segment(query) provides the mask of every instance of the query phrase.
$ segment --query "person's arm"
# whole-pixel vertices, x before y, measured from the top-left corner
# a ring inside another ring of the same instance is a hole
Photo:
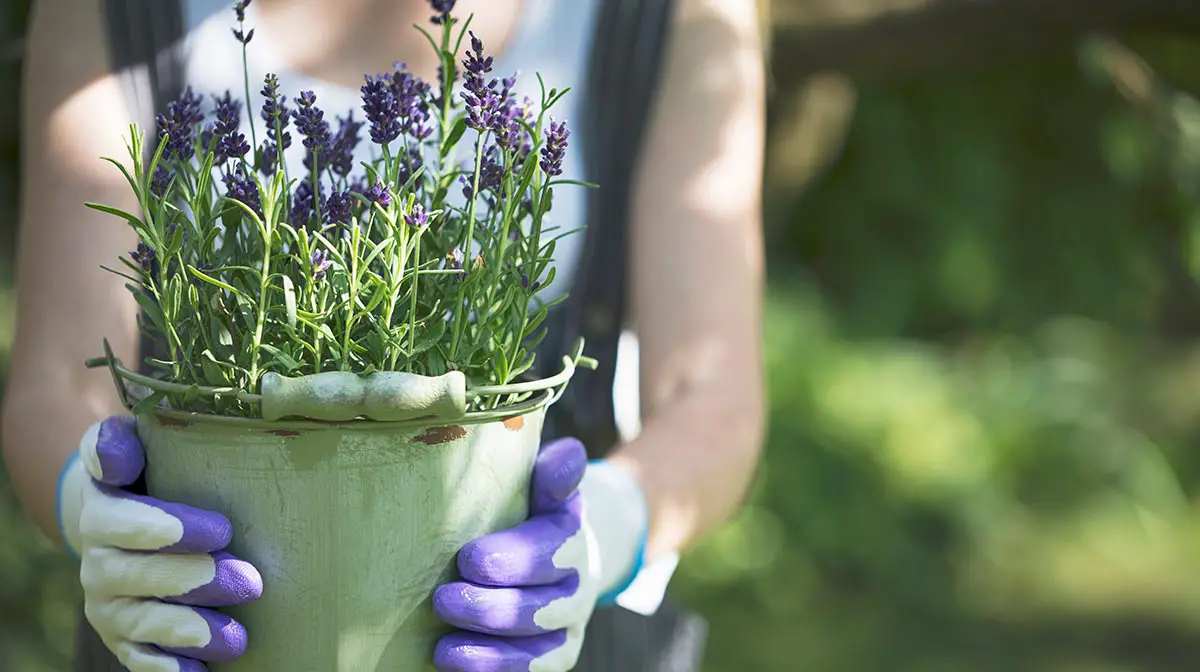
[[[632,323],[639,339],[643,428],[636,439],[618,448],[609,462],[630,470],[642,486],[649,510],[650,526],[645,561],[678,553],[728,517],[740,505],[758,463],[764,431],[764,387],[761,360],[761,300],[764,266],[761,236],[760,188],[764,141],[765,74],[758,13],[755,0],[680,0],[659,98],[636,183],[630,250]]]
[[[124,412],[106,369],[85,370],[84,360],[102,354],[102,340],[108,338],[116,356],[132,366],[137,356],[136,304],[118,277],[100,268],[101,263],[112,268],[136,243],[136,237],[124,222],[86,208],[85,201],[99,202],[136,213],[139,205],[117,168],[101,160],[102,155],[127,163],[126,139],[131,118],[119,83],[109,70],[103,35],[100,0],[43,0],[33,5],[23,86],[23,178],[17,263],[17,324],[3,414],[3,456],[17,494],[28,516],[52,539],[59,539],[55,507],[56,482],[67,458],[78,449],[81,435],[99,419]]]

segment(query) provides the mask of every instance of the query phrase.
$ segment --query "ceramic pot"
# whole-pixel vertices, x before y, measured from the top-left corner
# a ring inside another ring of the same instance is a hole
[[[527,518],[529,483],[545,412],[545,405],[523,414],[486,422],[428,426],[370,421],[336,423],[243,421],[157,409],[138,414],[138,427],[147,455],[146,481],[151,496],[221,512],[230,518],[235,533],[228,551],[254,564],[262,574],[265,589],[259,601],[227,611],[245,625],[250,637],[247,653],[235,663],[210,666],[215,672],[311,672],[428,671],[436,639],[447,630],[429,609],[432,589],[456,576],[455,554],[469,540],[516,524]]]

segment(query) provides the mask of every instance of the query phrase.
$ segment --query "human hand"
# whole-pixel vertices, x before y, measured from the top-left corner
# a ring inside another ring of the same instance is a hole
[[[145,457],[132,417],[112,417],[90,427],[81,440],[79,450],[62,471],[57,499],[60,525],[68,547],[81,558],[80,577],[84,592],[85,615],[104,643],[130,672],[195,672],[207,669],[202,661],[223,662],[238,658],[245,650],[247,638],[244,626],[212,608],[249,603],[262,595],[262,578],[254,566],[223,551],[232,538],[231,524],[224,515],[131,493],[123,488],[135,482],[145,466]]]
[[[627,470],[605,462],[588,463],[583,445],[577,439],[563,439],[543,445],[536,460],[531,486],[531,518],[519,526],[482,537],[466,545],[458,555],[458,567],[462,580],[438,587],[432,600],[436,615],[459,630],[442,638],[436,647],[434,663],[439,672],[566,672],[574,668],[582,646],[585,628],[596,606],[610,605],[640,569],[647,524],[646,506],[639,487]]]

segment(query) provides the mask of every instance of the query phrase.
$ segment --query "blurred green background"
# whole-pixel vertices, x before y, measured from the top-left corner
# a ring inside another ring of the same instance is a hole
[[[773,0],[774,78],[767,196],[771,277],[767,331],[772,413],[768,451],[746,510],[684,559],[673,592],[709,617],[713,632],[705,669],[711,672],[812,670],[822,672],[955,671],[1107,672],[1200,670],[1200,295],[1191,270],[1200,268],[1200,101],[1200,50],[1189,38],[1200,17],[1170,13],[1196,3],[1050,0],[1022,3],[1001,22],[986,14],[1006,2]],[[77,593],[73,564],[33,535],[0,483],[0,671],[65,670]],[[11,265],[18,145],[16,96],[0,95],[0,361],[6,359],[12,318]],[[0,9],[0,92],[15,91],[27,1],[17,0]],[[985,14],[936,14],[948,5]]]

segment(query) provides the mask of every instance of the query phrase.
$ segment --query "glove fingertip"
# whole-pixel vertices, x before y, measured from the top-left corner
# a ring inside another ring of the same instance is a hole
[[[208,668],[206,664],[196,659],[186,658],[175,656],[179,668],[179,672],[208,672]]]
[[[546,445],[539,454],[535,466],[532,479],[533,503],[536,511],[544,511],[546,508],[565,501],[578,487],[582,480],[587,467],[587,452],[582,442],[574,438],[564,438],[552,442]]]
[[[145,467],[145,454],[136,427],[136,420],[130,416],[113,416],[92,425],[81,439],[80,452],[85,466],[92,478],[103,484],[118,487],[130,485],[138,479]]]

